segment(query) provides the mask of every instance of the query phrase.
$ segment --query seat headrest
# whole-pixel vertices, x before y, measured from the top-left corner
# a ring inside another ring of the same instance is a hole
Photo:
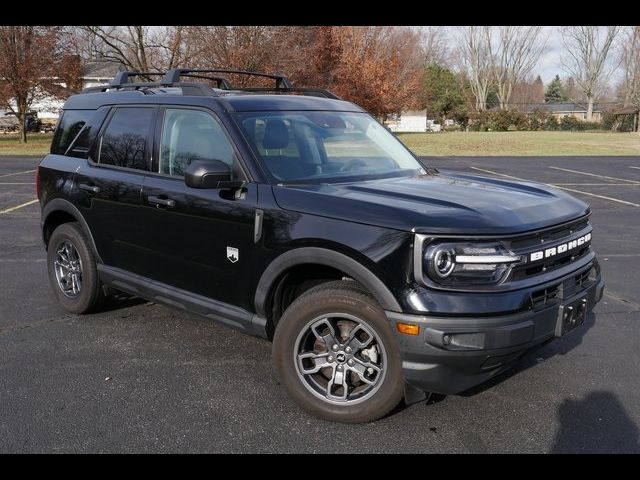
[[[287,126],[282,119],[269,119],[266,124],[263,140],[262,142],[265,149],[284,149],[289,143],[289,131]]]

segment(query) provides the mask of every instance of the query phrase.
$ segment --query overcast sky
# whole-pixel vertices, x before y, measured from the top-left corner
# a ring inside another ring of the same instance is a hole
[[[562,69],[561,59],[564,48],[562,44],[561,37],[558,27],[544,25],[542,35],[547,38],[547,46],[546,51],[532,72],[534,76],[539,74],[546,85],[557,74],[564,78],[568,74]],[[446,33],[450,38],[452,48],[455,44],[454,39],[460,27],[450,26],[446,28]],[[612,80],[615,81],[616,77],[615,74]]]

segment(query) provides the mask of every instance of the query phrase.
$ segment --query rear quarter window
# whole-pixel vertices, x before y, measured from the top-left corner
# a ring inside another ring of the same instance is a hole
[[[64,110],[60,119],[53,137],[50,153],[55,154],[64,155],[71,143],[82,129],[94,112],[96,110]]]

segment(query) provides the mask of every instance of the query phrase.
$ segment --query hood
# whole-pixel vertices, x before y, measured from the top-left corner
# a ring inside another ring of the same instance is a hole
[[[438,174],[412,177],[402,177],[353,183],[273,186],[274,194],[279,206],[283,209],[349,221],[403,230],[429,233],[464,234],[510,234],[533,230],[572,220],[584,215],[590,210],[587,204],[560,190],[536,183],[518,182],[475,175],[450,172],[442,172]]]

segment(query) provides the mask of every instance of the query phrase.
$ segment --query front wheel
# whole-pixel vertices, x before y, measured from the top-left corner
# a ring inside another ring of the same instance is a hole
[[[328,420],[352,423],[369,422],[384,416],[400,402],[403,392],[403,380],[400,355],[398,347],[383,310],[369,294],[352,281],[336,281],[322,284],[311,289],[294,301],[285,312],[277,326],[273,346],[273,360],[276,374],[287,392],[298,404],[313,414]]]

